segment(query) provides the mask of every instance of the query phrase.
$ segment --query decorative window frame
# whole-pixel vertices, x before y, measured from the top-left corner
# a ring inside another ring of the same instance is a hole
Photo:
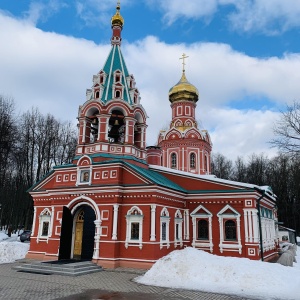
[[[91,185],[92,177],[92,168],[90,167],[80,168],[80,166],[77,170],[77,179],[76,186],[81,185]],[[87,172],[88,174],[88,180],[85,181],[83,177]]]
[[[198,248],[205,250],[209,250],[212,254],[213,250],[213,246],[212,225],[212,218],[213,216],[211,212],[202,205],[199,205],[196,209],[191,212],[190,216],[192,217],[193,233],[192,247],[197,248]],[[209,237],[207,241],[203,240],[198,240],[197,229],[197,224],[199,220],[204,219],[208,221],[208,225]],[[197,213],[201,210],[205,212],[206,213]]]
[[[161,249],[165,246],[166,246],[168,250],[170,246],[169,227],[170,223],[170,218],[169,213],[166,207],[164,207],[161,212],[160,217],[160,249]],[[166,240],[163,240],[162,237],[162,226],[164,222],[166,225]]]
[[[183,225],[182,227],[183,221],[182,214],[179,209],[175,212],[174,225],[174,245],[175,249],[179,244],[181,248],[183,245],[183,231],[182,233]],[[176,231],[177,225],[178,227],[178,237],[177,239]]]
[[[189,156],[190,160],[189,158],[189,163],[190,169],[196,169],[197,162],[195,161],[197,161],[196,157],[197,157],[195,152],[191,152]]]
[[[141,250],[143,245],[143,243],[142,245],[143,231],[143,220],[144,216],[142,210],[137,206],[133,206],[132,208],[127,211],[126,220],[126,235],[125,246],[126,250],[129,246],[138,246]],[[139,225],[139,238],[137,239],[132,239],[131,234],[131,229],[132,223],[138,223]]]
[[[114,82],[117,83],[122,83],[122,78],[123,76],[121,70],[120,71],[119,69],[115,71],[114,74]]]
[[[38,244],[40,240],[44,240],[48,242],[49,237],[51,237],[52,233],[52,214],[49,208],[45,208],[40,214],[39,217],[39,221],[38,232],[36,241],[37,241]],[[44,234],[43,233],[44,224],[48,223],[48,232],[46,235]]]
[[[221,254],[225,251],[230,251],[242,253],[241,235],[240,220],[241,215],[233,208],[229,205],[227,205],[217,214],[219,221],[220,237],[220,241],[219,246]],[[225,222],[228,220],[234,220],[236,223],[236,230],[237,240],[235,241],[225,240]],[[224,213],[229,210],[233,213],[227,214],[229,213]]]
[[[173,152],[170,154],[170,162],[171,168],[176,169],[177,169],[177,153]],[[174,163],[175,160],[175,165]]]

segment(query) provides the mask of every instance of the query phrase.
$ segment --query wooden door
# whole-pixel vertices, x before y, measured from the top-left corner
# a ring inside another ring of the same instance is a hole
[[[73,257],[76,258],[80,259],[81,258],[82,248],[83,227],[84,223],[84,210],[81,210],[78,215],[76,220],[75,229],[75,233],[74,250]]]

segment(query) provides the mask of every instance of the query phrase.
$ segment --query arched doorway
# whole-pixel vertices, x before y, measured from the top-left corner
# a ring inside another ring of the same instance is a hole
[[[87,260],[92,259],[94,250],[95,223],[96,217],[95,211],[88,205],[82,205],[78,207],[73,216],[69,208],[65,207],[63,209],[63,215],[61,233],[59,255],[59,259],[70,259]]]
[[[73,235],[73,259],[92,259],[94,250],[95,222],[96,216],[94,211],[91,207],[87,205],[82,205],[84,206],[79,207],[74,216],[73,222],[74,226]]]

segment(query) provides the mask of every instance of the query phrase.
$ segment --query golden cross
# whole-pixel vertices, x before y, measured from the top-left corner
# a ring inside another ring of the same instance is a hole
[[[185,55],[187,54],[183,53],[182,56],[182,58],[178,58],[184,60],[182,62],[183,68],[183,72],[185,72],[185,58],[186,58],[190,57]]]

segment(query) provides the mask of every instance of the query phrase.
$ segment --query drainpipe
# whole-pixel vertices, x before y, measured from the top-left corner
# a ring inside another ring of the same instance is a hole
[[[261,220],[260,205],[260,201],[265,195],[265,191],[263,191],[263,193],[257,200],[257,206],[256,204],[257,210],[259,212],[257,212],[259,224],[260,241],[261,258],[261,261],[264,261],[263,250],[263,244],[262,229]]]

